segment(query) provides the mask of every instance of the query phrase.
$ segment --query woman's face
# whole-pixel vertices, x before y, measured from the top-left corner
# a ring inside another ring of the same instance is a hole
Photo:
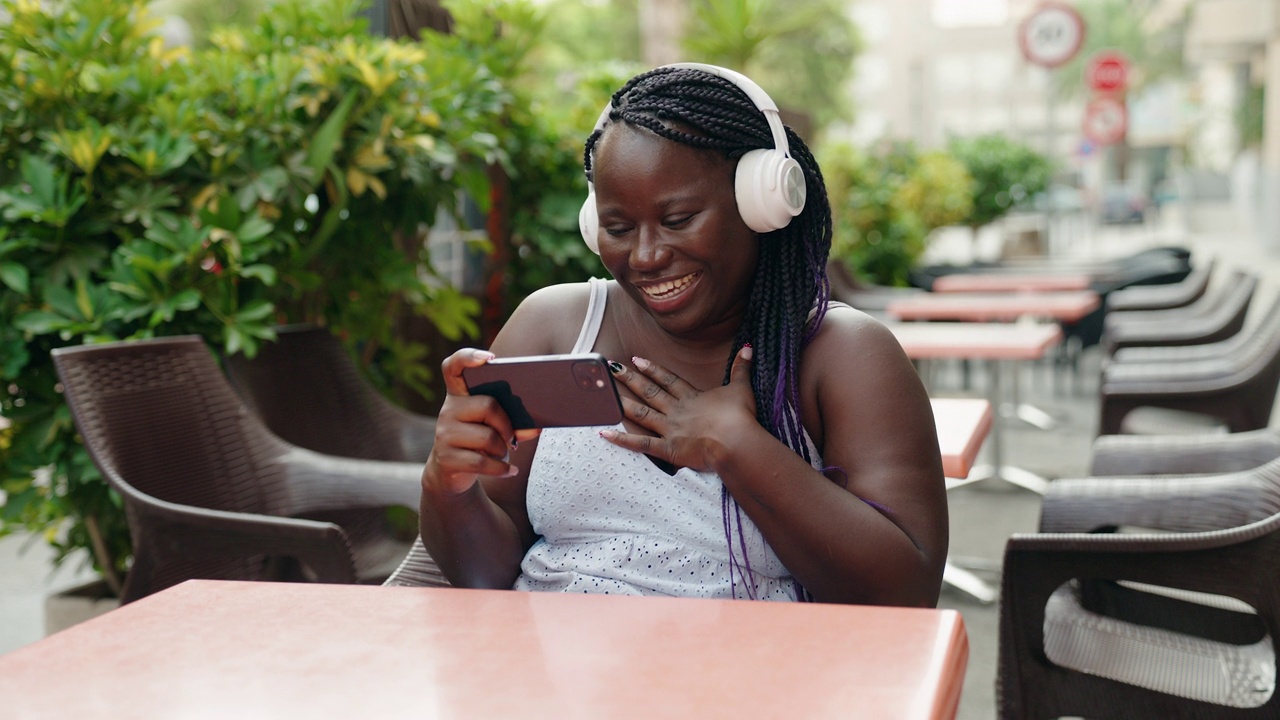
[[[719,334],[732,337],[741,322],[757,264],[758,238],[739,217],[734,194],[735,163],[716,152],[692,148],[623,123],[611,124],[595,146],[594,189],[599,220],[599,245],[602,261],[623,289],[669,333],[708,340]]]

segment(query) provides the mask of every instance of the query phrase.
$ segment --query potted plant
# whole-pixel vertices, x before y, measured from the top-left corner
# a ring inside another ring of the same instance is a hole
[[[52,348],[86,342],[196,333],[220,351],[253,353],[280,322],[321,322],[345,334],[375,381],[423,387],[429,371],[416,362],[425,349],[398,338],[389,318],[398,307],[429,317],[443,333],[457,337],[476,330],[477,302],[434,278],[421,241],[398,244],[392,238],[418,238],[440,205],[464,189],[485,200],[488,167],[507,160],[503,121],[512,96],[463,40],[431,34],[416,44],[369,37],[358,15],[359,3],[342,0],[280,0],[248,31],[217,29],[204,49],[166,48],[143,0],[68,0],[54,4],[3,0],[0,7],[0,108],[0,412],[11,424],[0,433],[0,533],[39,532],[56,550],[57,563],[84,549],[110,588],[119,588],[130,557],[129,537],[119,498],[106,486],[80,445],[49,357]]]

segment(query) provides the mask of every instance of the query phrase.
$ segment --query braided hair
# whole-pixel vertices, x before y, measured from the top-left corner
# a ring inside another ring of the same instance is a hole
[[[752,381],[758,423],[811,464],[814,460],[802,425],[799,373],[802,350],[815,335],[825,314],[830,293],[826,267],[832,236],[831,210],[821,172],[810,150],[789,126],[785,130],[791,156],[801,165],[808,194],[802,212],[783,228],[759,235],[759,256],[746,313],[727,360],[723,383],[728,383],[733,360],[745,343],[753,346]],[[621,121],[647,129],[661,137],[688,146],[716,151],[735,161],[751,150],[773,147],[773,135],[762,112],[740,87],[728,80],[695,68],[661,67],[636,76],[613,95],[606,124]],[[740,512],[726,490],[723,494],[725,529],[731,556],[731,583],[736,563],[731,516],[738,516],[737,541],[746,559]],[[604,131],[603,127],[590,134],[584,150],[584,169],[591,180],[593,151]],[[747,583],[748,594],[754,598],[753,583]]]

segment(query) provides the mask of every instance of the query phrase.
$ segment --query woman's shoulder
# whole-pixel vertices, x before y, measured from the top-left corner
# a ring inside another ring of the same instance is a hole
[[[843,304],[832,304],[828,309],[817,332],[806,348],[803,363],[812,370],[822,373],[830,372],[840,374],[847,373],[854,365],[866,371],[871,366],[887,362],[894,365],[906,359],[900,345],[891,331],[877,319],[864,312]]]
[[[519,305],[505,324],[495,344],[517,348],[521,354],[547,354],[568,352],[575,342],[586,316],[592,291],[590,282],[578,282],[552,285],[541,288],[528,295]]]

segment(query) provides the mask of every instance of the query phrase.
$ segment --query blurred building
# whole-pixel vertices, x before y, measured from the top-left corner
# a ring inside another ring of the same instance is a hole
[[[1083,137],[1082,126],[1086,97],[1063,101],[1051,94],[1052,75],[1066,70],[1050,70],[1027,62],[1019,45],[1019,26],[1040,4],[1040,0],[855,0],[850,10],[862,33],[866,48],[857,60],[853,92],[858,112],[854,123],[835,132],[859,146],[884,138],[911,140],[924,147],[940,146],[950,137],[999,132],[1023,141],[1058,159],[1066,180],[1092,190],[1115,179],[1102,150]],[[1149,192],[1165,172],[1171,149],[1183,146],[1189,127],[1185,84],[1175,82],[1158,85],[1128,99],[1129,125],[1125,180]],[[1189,0],[1167,0],[1155,15],[1174,18]]]
[[[1205,112],[1197,140],[1203,166],[1227,173],[1232,212],[1208,222],[1240,222],[1240,230],[1256,232],[1267,246],[1280,249],[1280,3],[1275,0],[1196,0],[1188,32],[1186,53],[1196,72],[1197,86]]]

